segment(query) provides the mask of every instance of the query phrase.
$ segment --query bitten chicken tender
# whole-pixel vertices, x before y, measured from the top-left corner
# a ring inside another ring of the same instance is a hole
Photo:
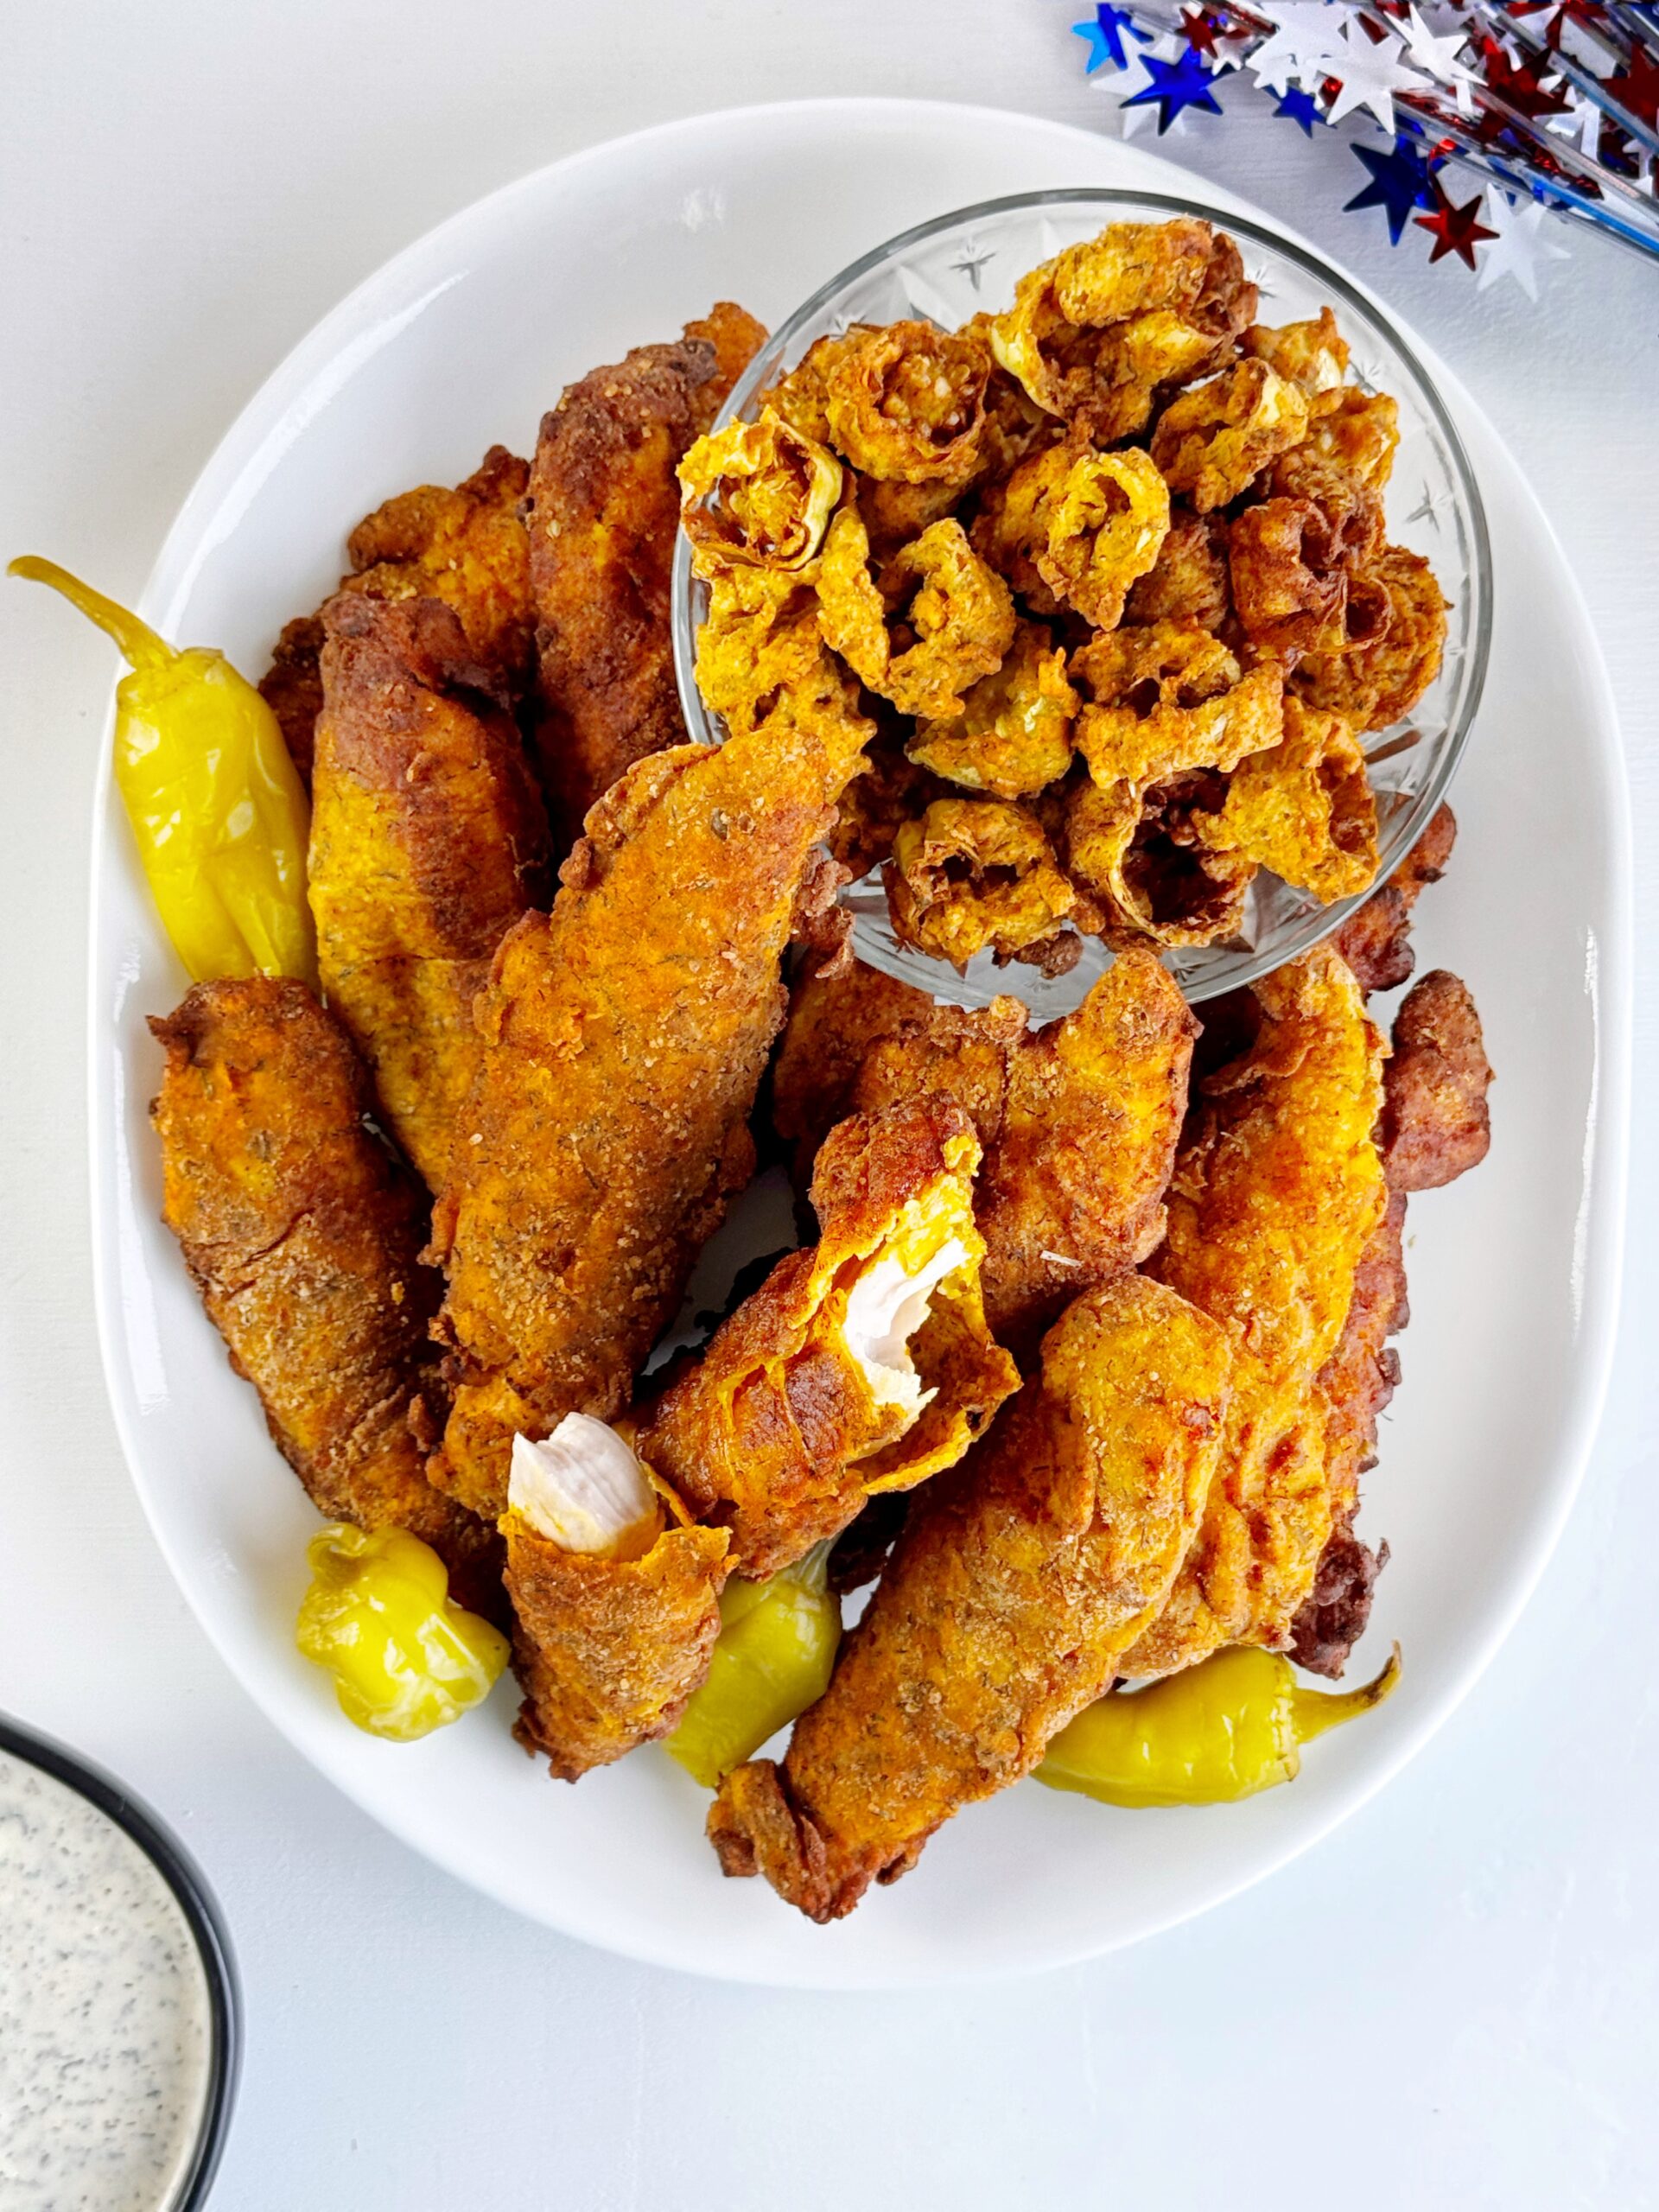
[[[1342,716],[1310,709],[1293,693],[1284,702],[1284,737],[1277,746],[1243,760],[1229,783],[1226,799],[1206,838],[1217,850],[1238,852],[1326,905],[1363,891],[1376,874],[1379,859],[1376,803],[1359,747]]]
[[[975,684],[962,698],[960,713],[951,719],[923,721],[907,749],[910,759],[953,783],[1006,800],[1033,795],[1065,775],[1072,760],[1072,728],[1081,702],[1067,677],[1065,648],[1052,644],[1050,631],[1039,622],[1020,621],[1014,643],[1000,670]]]
[[[453,489],[425,485],[389,500],[359,524],[347,542],[351,570],[338,588],[388,601],[434,596],[450,607],[460,620],[472,659],[489,671],[491,690],[515,699],[528,687],[534,659],[528,539],[520,510],[529,476],[526,462],[494,445],[473,475]],[[259,689],[273,709],[302,779],[310,779],[315,721],[323,702],[319,661],[325,639],[321,619],[315,615],[285,625]]]
[[[576,837],[589,806],[637,760],[685,740],[673,664],[669,607],[671,562],[680,514],[676,468],[692,442],[708,430],[766,331],[738,306],[721,302],[674,342],[634,348],[620,364],[597,369],[568,387],[556,408],[543,417],[530,480],[529,546],[538,659],[536,747],[561,851]]]
[[[343,594],[324,608],[323,698],[314,778],[308,881],[324,993],[369,1066],[391,1131],[432,1189],[442,1185],[453,1125],[469,1092],[482,1050],[471,1011],[500,938],[524,911],[547,904],[552,887],[544,809],[513,720],[491,692],[494,678],[471,656],[459,620],[446,604],[430,597],[392,602]]]
[[[704,1352],[643,1416],[632,1442],[641,1459],[702,1519],[729,1530],[739,1570],[758,1579],[791,1565],[817,1542],[840,1534],[872,1494],[909,1489],[957,1460],[1019,1383],[1017,1370],[987,1331],[978,1280],[985,1245],[973,1218],[973,1179],[981,1148],[966,1113],[937,1096],[839,1122],[819,1151],[811,1195],[821,1228],[817,1246],[789,1255],[717,1332]]]
[[[1052,937],[1076,903],[1076,893],[1059,868],[1040,824],[1027,811],[1005,801],[953,799],[935,800],[918,821],[906,822],[899,830],[887,870],[889,908],[895,936],[962,969],[983,949],[1012,954]]]
[[[1337,656],[1310,655],[1292,672],[1291,684],[1312,706],[1342,715],[1358,733],[1385,729],[1411,712],[1440,672],[1446,630],[1447,604],[1426,560],[1405,548],[1389,547],[1355,579],[1381,588],[1388,601],[1386,616],[1374,622],[1372,637]]]
[[[1154,1262],[1157,1275],[1229,1330],[1236,1354],[1226,1436],[1202,1527],[1164,1611],[1123,1658],[1129,1676],[1167,1675],[1230,1643],[1285,1648],[1332,1527],[1322,1409],[1313,1384],[1339,1341],[1352,1298],[1357,1267],[1386,1205],[1382,1166],[1372,1135],[1382,1103],[1382,1041],[1369,1020],[1351,973],[1330,948],[1320,946],[1255,986],[1264,1020],[1252,1049],[1205,1079],[1206,1103],[1193,1119],[1170,1185],[1168,1240]]]
[[[851,1911],[873,1879],[889,1882],[912,1867],[930,1835],[957,1810],[1009,1786],[1033,1768],[1058,1729],[1111,1686],[1128,1649],[1165,1599],[1202,1515],[1223,1433],[1231,1357],[1225,1332],[1162,1286],[1133,1275],[1077,1300],[1045,1339],[1041,1370],[952,1481],[922,1492],[865,1614],[843,1644],[828,1692],[797,1724],[783,1764],[753,1761],[728,1776],[709,1814],[709,1833],[728,1875],[763,1874],[783,1897],[820,1923]]]
[[[1308,429],[1309,404],[1303,391],[1262,360],[1245,360],[1211,381],[1177,396],[1163,411],[1154,431],[1150,453],[1172,492],[1183,494],[1200,514],[1231,502],[1276,456],[1301,443]]]
[[[512,1434],[542,1434],[572,1410],[608,1418],[626,1402],[635,1372],[677,1306],[696,1255],[753,1166],[747,1118],[785,1003],[779,969],[799,892],[871,728],[839,693],[832,699],[783,697],[767,720],[717,748],[680,747],[639,764],[588,817],[587,835],[566,862],[551,915],[527,915],[504,940],[476,1014],[486,1049],[473,1096],[456,1133],[450,1179],[434,1215],[434,1249],[448,1268],[448,1294],[438,1324],[459,1388],[433,1478],[483,1512],[500,1513]]]
[[[1130,588],[1153,569],[1169,529],[1169,491],[1151,457],[1136,448],[1104,454],[1053,445],[1023,461],[1005,485],[988,492],[974,537],[986,556],[1039,613],[1051,614],[1068,605],[1101,630],[1110,631],[1121,618]]]
[[[168,1059],[152,1116],[162,1143],[165,1218],[234,1366],[257,1390],[272,1438],[321,1512],[365,1529],[401,1526],[435,1546],[451,1569],[462,1603],[499,1611],[495,1532],[429,1485],[410,1417],[439,1386],[428,1326],[442,1288],[436,1274],[419,1263],[426,1214],[419,1192],[364,1124],[371,1102],[365,1077],[344,1033],[299,981],[262,976],[197,984],[172,1015],[149,1024]]]

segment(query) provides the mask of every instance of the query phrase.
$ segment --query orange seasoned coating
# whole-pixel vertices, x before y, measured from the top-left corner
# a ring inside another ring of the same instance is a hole
[[[810,1193],[821,1231],[817,1246],[786,1255],[642,1420],[632,1442],[641,1459],[702,1520],[730,1531],[733,1562],[751,1578],[775,1573],[849,1525],[870,1496],[909,1489],[957,1461],[1018,1384],[1017,1370],[988,1332],[978,1281],[985,1245],[973,1221],[973,1181],[981,1148],[967,1114],[938,1095],[840,1122],[819,1150]],[[938,1255],[954,1261],[932,1290],[907,1351],[920,1388],[917,1399],[880,1392],[849,1342],[855,1289],[887,1268],[917,1274]]]
[[[1243,924],[1246,897],[1256,864],[1243,855],[1218,850],[1208,841],[1225,788],[1223,778],[1202,772],[1147,791],[1128,781],[1081,785],[1068,795],[1064,825],[1065,866],[1079,893],[1097,906],[1090,926],[1117,946],[1143,939],[1168,947],[1211,944],[1235,934]]]
[[[1350,362],[1350,348],[1341,335],[1329,304],[1323,306],[1318,317],[1279,327],[1256,325],[1244,331],[1240,340],[1240,352],[1249,358],[1265,361],[1282,376],[1300,386],[1311,397],[1342,385]]]
[[[888,729],[880,734],[868,750],[867,768],[846,788],[830,839],[828,847],[834,860],[847,869],[849,880],[857,881],[890,858],[899,829],[935,798],[948,796],[952,787],[906,755],[901,739]]]
[[[1392,1057],[1385,1071],[1384,1105],[1378,1133],[1391,1189],[1405,1193],[1441,1187],[1484,1160],[1490,1147],[1491,1129],[1487,1093],[1494,1075],[1484,1052],[1481,1023],[1471,994],[1458,976],[1439,969],[1425,975],[1407,995],[1394,1021]]]
[[[1170,528],[1153,568],[1132,586],[1124,611],[1128,624],[1144,627],[1168,620],[1218,632],[1231,611],[1225,524],[1218,518],[1196,516],[1182,507],[1173,507]]]
[[[570,1410],[608,1417],[626,1403],[636,1371],[678,1303],[696,1255],[753,1170],[747,1116],[785,1003],[779,968],[804,878],[871,729],[839,692],[832,698],[784,696],[766,720],[717,748],[681,747],[639,764],[588,817],[586,836],[566,861],[552,913],[526,916],[505,939],[476,1012],[485,1053],[434,1221],[434,1248],[449,1272],[439,1333],[453,1349],[457,1393],[434,1478],[485,1512],[502,1510],[512,1433],[544,1434]]]
[[[569,385],[542,423],[529,486],[529,545],[537,648],[536,748],[562,851],[578,836],[586,810],[635,760],[686,739],[674,671],[669,612],[671,569],[680,512],[676,468],[690,446],[709,428],[765,330],[739,307],[722,302],[674,342],[634,348],[621,363],[597,369]]]
[[[752,729],[782,690],[812,682],[823,658],[816,603],[811,587],[793,575],[753,566],[732,566],[709,579],[709,608],[698,637],[696,675],[700,695],[710,710],[723,719],[729,730]]]
[[[819,626],[823,638],[867,687],[874,690],[885,690],[891,658],[887,603],[871,573],[869,537],[858,505],[850,502],[837,512],[828,527],[816,577]]]
[[[1104,634],[1074,655],[1070,667],[1091,696],[1077,719],[1076,742],[1094,781],[1103,787],[1122,781],[1141,787],[1195,768],[1233,769],[1243,758],[1277,744],[1282,731],[1282,674],[1268,664],[1243,672],[1231,652],[1211,633],[1191,624],[1164,622]]]
[[[1053,613],[1064,603],[1101,630],[1110,630],[1121,618],[1128,590],[1154,567],[1170,524],[1169,493],[1149,455],[1135,448],[1106,454],[1066,445],[1049,447],[1024,461],[1006,483],[988,494],[975,535],[981,550],[1039,613]]]
[[[472,657],[459,620],[448,605],[432,597],[391,602],[343,593],[326,607],[308,880],[325,995],[366,1061],[390,1128],[431,1188],[443,1182],[452,1128],[470,1090],[481,1050],[471,1009],[500,938],[524,912],[545,904],[552,890],[545,813],[513,719],[491,693],[491,672]]]
[[[1211,849],[1241,854],[1325,905],[1355,895],[1371,883],[1379,864],[1376,809],[1362,751],[1343,717],[1309,708],[1293,692],[1284,702],[1284,737],[1277,746],[1244,759],[1229,782],[1225,802],[1205,834]]]
[[[1249,507],[1231,523],[1227,537],[1230,591],[1241,628],[1258,654],[1294,663],[1306,652],[1343,652],[1348,646],[1345,620],[1350,581],[1323,509],[1310,499],[1275,497]]]
[[[515,698],[527,688],[532,671],[534,645],[528,537],[520,512],[530,472],[525,461],[493,445],[473,475],[453,489],[427,485],[392,498],[359,524],[347,541],[351,569],[338,589],[389,601],[434,596],[448,604],[461,621],[471,658],[489,671],[490,688]],[[320,614],[286,624],[259,689],[276,713],[296,765],[309,784],[315,721],[322,703],[319,659],[325,639]]]
[[[901,321],[890,325],[851,330],[825,368],[823,411],[830,442],[861,474],[881,480],[964,484],[977,467],[986,389],[993,365],[988,346],[972,329],[951,334],[920,321]]]
[[[873,1880],[889,1882],[912,1867],[929,1837],[956,1812],[1012,1784],[1035,1767],[1053,1734],[1113,1683],[1126,1652],[1166,1596],[1204,1510],[1223,1433],[1231,1358],[1224,1331],[1161,1285],[1133,1275],[1077,1300],[1045,1339],[1041,1370],[950,1484],[931,1486],[917,1502],[864,1616],[843,1643],[828,1692],[797,1723],[784,1763],[752,1762],[728,1776],[709,1814],[709,1833],[728,1875],[762,1874],[787,1901],[821,1923],[849,1913]]]
[[[924,718],[948,715],[974,682],[995,672],[1013,645],[1017,622],[1007,584],[976,555],[959,522],[949,518],[934,524],[894,556],[889,569],[901,592],[898,637],[884,679],[875,686],[903,713]],[[913,636],[914,643],[901,645],[905,635]]]
[[[1058,867],[1046,834],[1033,816],[1005,801],[946,798],[932,802],[919,820],[906,822],[897,835],[888,870],[889,904],[895,935],[963,969],[983,949],[1011,954],[1052,937],[1076,903],[1076,894]]]
[[[1308,656],[1292,674],[1291,683],[1310,705],[1343,715],[1359,733],[1384,729],[1407,715],[1418,702],[1440,672],[1446,630],[1446,603],[1427,562],[1405,548],[1389,546],[1362,572],[1358,580],[1381,588],[1388,601],[1386,620],[1376,625],[1372,638],[1336,656]]]
[[[1345,1325],[1360,1257],[1382,1218],[1386,1198],[1382,1166],[1372,1135],[1382,1103],[1382,1041],[1369,1020],[1351,971],[1323,945],[1255,986],[1263,1019],[1254,1046],[1205,1079],[1205,1102],[1191,1123],[1169,1192],[1167,1241],[1154,1264],[1158,1277],[1223,1325],[1235,1343],[1234,1386],[1223,1451],[1201,1529],[1164,1611],[1123,1659],[1126,1675],[1157,1676],[1192,1664],[1224,1643],[1248,1643],[1285,1649],[1294,1617],[1307,1596],[1332,1524],[1322,1408],[1313,1387]]]
[[[696,441],[679,465],[683,524],[694,546],[698,573],[710,576],[724,568],[746,564],[791,574],[801,574],[816,556],[844,482],[842,464],[827,447],[798,431],[774,411],[766,409],[754,423],[734,422]]]
[[[402,1526],[435,1546],[458,1578],[456,1594],[489,1606],[494,1532],[429,1485],[410,1418],[439,1382],[427,1331],[442,1286],[420,1260],[426,1209],[416,1186],[365,1124],[372,1103],[364,1074],[343,1032],[299,981],[259,976],[197,984],[172,1015],[149,1024],[168,1058],[152,1116],[162,1145],[164,1217],[234,1366],[257,1390],[272,1438],[321,1512],[368,1529]]]
[[[1410,916],[1422,889],[1442,876],[1456,842],[1457,823],[1450,806],[1440,804],[1415,845],[1389,878],[1332,934],[1332,944],[1352,968],[1363,992],[1392,989],[1409,978],[1414,958],[1410,942]]]
[[[908,748],[909,759],[950,782],[1007,800],[1033,794],[1064,776],[1072,761],[1072,728],[1081,701],[1066,676],[1066,653],[1041,623],[1021,620],[1002,667],[969,689],[962,698],[960,713],[950,719],[921,721]]]
[[[1276,456],[1301,443],[1309,426],[1309,403],[1303,391],[1262,360],[1243,360],[1205,384],[1179,394],[1162,412],[1152,435],[1151,454],[1173,492],[1184,495],[1199,513],[1230,503]]]
[[[1311,397],[1306,437],[1274,464],[1275,487],[1295,495],[1298,474],[1316,462],[1344,471],[1379,494],[1389,481],[1399,442],[1398,403],[1390,394],[1365,392],[1354,386],[1344,385]]]
[[[514,1609],[514,1666],[525,1694],[513,1733],[528,1751],[546,1756],[554,1777],[569,1782],[671,1732],[706,1671],[720,1626],[719,1595],[730,1571],[729,1539],[723,1529],[675,1525],[664,1529],[644,1555],[626,1560],[566,1551],[511,1511],[501,1522],[506,1545],[506,1587]]]

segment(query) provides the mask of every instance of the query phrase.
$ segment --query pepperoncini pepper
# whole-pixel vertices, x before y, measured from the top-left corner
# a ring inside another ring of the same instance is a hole
[[[1231,1649],[1138,1692],[1108,1694],[1079,1714],[1051,1741],[1035,1778],[1052,1788],[1088,1795],[1108,1803],[1133,1808],[1236,1802],[1296,1777],[1301,1745],[1382,1702],[1394,1690],[1401,1672],[1398,1646],[1376,1680],[1349,1693],[1320,1693],[1300,1687],[1287,1659],[1251,1646]]]
[[[305,793],[270,708],[220,652],[205,648],[175,650],[133,614],[48,560],[28,556],[10,562],[8,573],[50,585],[115,640],[131,669],[118,685],[114,767],[150,889],[167,932],[194,981],[270,973],[316,982],[316,956],[305,881],[308,813]]]
[[[433,1548],[405,1530],[390,1527],[371,1533],[342,1522],[321,1529],[307,1548],[314,1580],[300,1607],[295,1637],[302,1655],[333,1675],[340,1709],[356,1726],[376,1736],[400,1741],[414,1740],[448,1724],[487,1694],[508,1662],[509,1643],[491,1624],[448,1599],[447,1568]]]
[[[721,1627],[707,1674],[664,1747],[696,1780],[710,1789],[823,1695],[830,1679],[841,1634],[840,1606],[826,1582],[830,1543],[818,1544],[798,1561],[762,1582],[733,1578],[721,1595]]]

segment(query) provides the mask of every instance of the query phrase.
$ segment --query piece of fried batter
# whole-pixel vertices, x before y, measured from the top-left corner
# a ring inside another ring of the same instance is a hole
[[[149,1024],[168,1059],[153,1114],[163,1151],[164,1217],[234,1366],[257,1390],[273,1439],[322,1513],[369,1528],[403,1526],[436,1547],[475,1605],[492,1578],[495,1532],[429,1485],[410,1413],[438,1382],[427,1325],[439,1298],[439,1278],[418,1261],[426,1222],[418,1191],[365,1125],[369,1087],[347,1039],[301,982],[262,976],[196,985],[172,1015]]]
[[[874,1879],[890,1881],[913,1866],[929,1836],[958,1809],[1012,1784],[1037,1764],[1052,1735],[1112,1684],[1128,1649],[1166,1595],[1202,1513],[1221,1440],[1231,1357],[1226,1332],[1166,1288],[1136,1275],[1077,1300],[1045,1339],[1041,1370],[953,1479],[921,1492],[868,1609],[843,1646],[827,1694],[797,1722],[785,1763],[752,1762],[729,1775],[709,1813],[709,1831],[727,1874],[762,1873],[782,1897],[821,1923],[846,1915]]]
[[[1130,1675],[1166,1675],[1234,1642],[1284,1648],[1332,1529],[1322,1411],[1313,1383],[1336,1348],[1348,1316],[1358,1262],[1386,1205],[1382,1166],[1372,1134],[1382,1106],[1382,1046],[1351,971],[1328,947],[1319,947],[1255,987],[1264,1019],[1249,1052],[1205,1078],[1205,1099],[1187,1130],[1169,1192],[1167,1241],[1154,1264],[1159,1277],[1223,1325],[1233,1338],[1236,1357],[1226,1439],[1203,1526],[1163,1613],[1124,1659]]]
[[[637,760],[686,739],[677,693],[669,616],[671,566],[681,505],[676,469],[688,449],[709,427],[766,331],[739,307],[722,302],[671,344],[645,346],[573,383],[542,423],[531,476],[527,516],[538,660],[537,751],[561,849],[576,837],[588,808]]]
[[[482,1049],[471,1012],[498,944],[521,913],[548,902],[552,888],[544,810],[514,721],[494,696],[492,673],[472,657],[459,620],[448,606],[431,597],[392,602],[342,594],[324,608],[323,709],[318,723],[308,875],[324,992],[368,1064],[391,1128],[431,1188],[442,1187],[454,1122],[469,1092]]]
[[[718,748],[677,747],[639,763],[591,812],[550,915],[528,915],[505,939],[476,1009],[485,1056],[453,1150],[451,1177],[434,1215],[434,1248],[448,1267],[448,1292],[439,1325],[459,1387],[434,1478],[481,1512],[501,1511],[512,1434],[543,1435],[571,1410],[607,1417],[623,1407],[648,1349],[676,1309],[696,1254],[753,1169],[747,1117],[785,1004],[779,967],[805,874],[871,729],[842,694],[782,701],[766,721]]]
[[[1017,1370],[988,1333],[978,1280],[985,1247],[973,1218],[974,1179],[981,1147],[967,1114],[936,1095],[839,1122],[819,1152],[811,1196],[821,1229],[817,1246],[787,1255],[717,1332],[705,1351],[645,1415],[632,1441],[642,1462],[671,1484],[698,1518],[730,1529],[737,1567],[749,1577],[772,1575],[848,1525],[870,1495],[908,1489],[958,1460],[1018,1383]]]
[[[499,445],[490,448],[477,471],[454,489],[426,485],[392,498],[359,524],[347,542],[351,569],[338,588],[388,601],[434,596],[449,605],[460,620],[472,658],[489,671],[492,690],[516,699],[529,684],[533,645],[528,541],[519,510],[529,478],[528,464]],[[276,714],[302,778],[310,781],[316,718],[323,702],[319,660],[325,638],[320,615],[298,620],[285,626],[259,689]]]
[[[1334,931],[1332,942],[1353,969],[1363,992],[1391,990],[1409,978],[1415,958],[1410,944],[1410,916],[1422,889],[1443,875],[1456,842],[1457,823],[1450,806],[1440,804],[1419,839],[1389,879]]]

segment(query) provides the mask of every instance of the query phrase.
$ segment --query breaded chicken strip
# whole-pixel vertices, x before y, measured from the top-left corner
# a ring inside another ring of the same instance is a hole
[[[364,1125],[369,1088],[347,1039],[300,982],[262,976],[196,985],[173,1014],[149,1025],[168,1056],[153,1116],[162,1146],[165,1218],[234,1365],[257,1389],[273,1439],[322,1513],[370,1529],[399,1525],[434,1544],[478,1603],[499,1550],[494,1531],[429,1485],[410,1421],[411,1408],[438,1382],[427,1328],[440,1293],[437,1276],[418,1262],[426,1214],[417,1191]]]
[[[1037,1765],[1052,1735],[1113,1683],[1126,1650],[1166,1596],[1201,1515],[1221,1439],[1231,1358],[1226,1332],[1160,1284],[1132,1275],[1077,1300],[1045,1339],[1041,1369],[951,1481],[929,1485],[912,1503],[904,1535],[864,1616],[842,1647],[828,1692],[797,1722],[785,1763],[750,1762],[728,1776],[709,1814],[709,1833],[728,1874],[763,1873],[782,1897],[820,1923],[849,1912],[873,1879],[890,1881],[911,1868],[931,1834],[958,1809],[1010,1785]]]
[[[438,1325],[460,1386],[433,1478],[482,1513],[500,1513],[513,1434],[542,1435],[572,1410],[608,1418],[627,1402],[635,1373],[677,1305],[697,1252],[753,1170],[747,1116],[785,1006],[779,968],[804,878],[871,728],[830,677],[821,693],[786,696],[766,721],[718,748],[678,747],[640,763],[589,814],[587,836],[567,860],[551,915],[529,915],[505,938],[476,1010],[485,1056],[453,1149],[451,1177],[434,1215],[434,1250],[448,1266],[448,1294]]]
[[[738,306],[722,302],[673,343],[642,346],[571,385],[543,421],[531,476],[528,518],[539,667],[538,754],[562,847],[575,838],[588,809],[631,765],[648,754],[684,742],[670,632],[669,583],[681,500],[675,470],[690,446],[709,429],[766,331]]]
[[[459,620],[447,605],[431,597],[392,602],[342,594],[324,608],[323,709],[318,725],[308,877],[324,992],[370,1067],[391,1130],[431,1188],[442,1185],[454,1122],[469,1094],[482,1048],[471,1011],[500,938],[524,912],[546,905],[553,891],[544,810],[513,719],[489,693],[494,679],[470,654]]]
[[[738,1569],[753,1579],[775,1573],[846,1527],[869,1496],[909,1489],[957,1461],[1019,1383],[1015,1366],[988,1337],[978,1281],[985,1247],[973,1220],[973,1179],[981,1149],[967,1114],[937,1095],[842,1122],[822,1147],[811,1192],[821,1229],[817,1245],[787,1255],[717,1332],[703,1353],[645,1414],[632,1441],[641,1459],[701,1518],[730,1529]]]
[[[1264,1019],[1251,1050],[1205,1079],[1205,1102],[1189,1124],[1169,1192],[1167,1241],[1154,1263],[1157,1276],[1228,1329],[1236,1356],[1226,1438],[1202,1528],[1162,1615],[1123,1659],[1127,1675],[1157,1676],[1191,1664],[1224,1643],[1251,1643],[1284,1649],[1294,1617],[1307,1595],[1332,1524],[1323,1408],[1314,1387],[1346,1324],[1360,1257],[1382,1218],[1387,1197],[1374,1132],[1382,1103],[1382,1041],[1368,1019],[1352,972],[1329,947],[1319,947],[1255,987]]]
[[[473,658],[490,671],[491,689],[515,700],[529,685],[533,649],[528,539],[519,511],[530,475],[525,461],[493,445],[473,475],[453,489],[427,485],[392,498],[359,524],[347,542],[351,569],[339,589],[390,601],[429,596],[444,601],[459,616]],[[276,713],[295,762],[308,784],[311,775],[315,721],[323,702],[319,661],[325,639],[321,613],[291,621],[283,629],[259,689]]]

